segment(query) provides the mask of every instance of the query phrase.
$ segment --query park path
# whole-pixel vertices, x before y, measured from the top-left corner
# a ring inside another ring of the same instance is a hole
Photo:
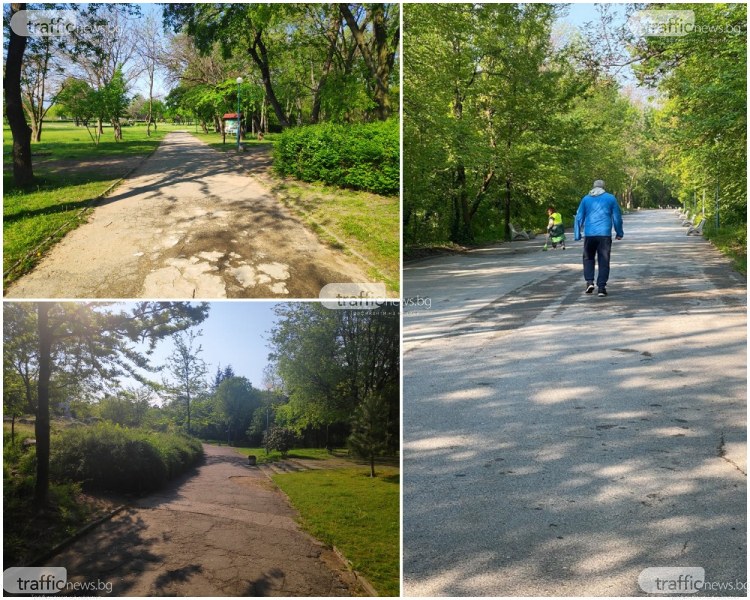
[[[184,477],[162,492],[145,497],[100,526],[48,561],[47,565],[67,567],[69,581],[112,583],[112,596],[350,596],[363,594],[353,577],[330,550],[300,530],[286,498],[262,471],[244,466],[247,460],[230,448],[205,445],[206,461],[194,473]]]
[[[685,566],[704,567],[707,580],[726,587],[706,595],[746,595],[735,583],[746,581],[746,283],[705,239],[687,236],[672,211],[642,211],[625,217],[625,239],[614,243],[608,298],[583,295],[580,242],[569,242],[567,251],[540,252],[543,239],[509,244],[407,264],[404,270],[404,583],[406,595],[575,596],[642,596],[637,577],[645,567]]]
[[[88,222],[65,236],[34,270],[6,289],[6,297],[25,298],[173,298],[177,299],[241,297],[317,298],[322,287],[329,283],[370,281],[343,253],[325,246],[301,221],[291,214],[256,177],[243,174],[234,158],[214,149],[186,132],[171,132],[148,159],[94,210]]]

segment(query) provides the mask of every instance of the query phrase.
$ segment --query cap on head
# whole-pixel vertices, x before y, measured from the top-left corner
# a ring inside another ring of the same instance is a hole
[[[605,186],[605,182],[602,180],[595,180],[593,184],[593,187],[596,188],[604,188]]]

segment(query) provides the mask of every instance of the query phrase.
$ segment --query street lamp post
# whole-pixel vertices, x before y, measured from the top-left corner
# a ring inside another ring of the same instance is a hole
[[[240,139],[241,129],[240,106],[240,86],[243,81],[243,77],[237,77],[236,81],[238,86],[237,114],[237,151],[240,152]]]

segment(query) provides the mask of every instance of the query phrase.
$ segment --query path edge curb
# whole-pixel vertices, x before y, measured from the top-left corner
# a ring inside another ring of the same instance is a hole
[[[370,597],[380,597],[377,591],[372,585],[362,574],[353,568],[352,564],[340,550],[333,544],[331,547],[334,553],[354,575],[359,583],[365,590]]]
[[[46,552],[37,557],[26,566],[30,567],[39,566],[57,554],[71,544],[76,541],[101,524],[109,520],[122,511],[130,506],[126,504],[122,504],[107,514],[86,525],[58,544]]]

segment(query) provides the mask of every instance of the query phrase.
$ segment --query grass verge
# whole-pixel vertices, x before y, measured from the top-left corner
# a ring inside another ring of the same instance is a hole
[[[110,141],[111,133],[106,131],[99,146],[94,146],[84,128],[68,124],[51,123],[45,126],[41,142],[32,144],[32,155],[36,184],[30,189],[17,188],[12,181],[12,138],[8,128],[4,127],[3,164],[3,264],[4,282],[6,286],[33,268],[47,250],[69,232],[85,222],[93,201],[115,184],[145,157],[156,149],[169,129],[162,127],[149,138],[144,127],[123,128],[123,141],[118,142]]]
[[[363,264],[368,276],[374,281],[384,281],[389,292],[398,294],[400,282],[400,231],[399,198],[316,184],[311,184],[288,178],[281,178],[272,172],[269,161],[269,168],[263,170],[262,177],[276,195],[315,232],[323,242],[354,257]],[[234,153],[236,145],[228,142],[224,145],[219,134],[211,133],[207,134],[190,132],[196,137],[217,150]],[[263,147],[269,148],[275,138],[271,134],[262,142],[248,139],[247,144],[255,150],[242,156],[247,161]],[[257,169],[249,168],[251,172],[260,175]]]
[[[305,471],[297,473],[273,475],[273,480],[286,494],[295,508],[299,511],[303,528],[316,538],[327,544],[336,546],[352,563],[354,569],[364,575],[382,596],[399,596],[399,555],[399,498],[400,484],[399,469],[391,467],[380,467],[376,478],[370,478],[367,469],[359,468]]]
[[[746,225],[739,225],[717,229],[707,226],[704,232],[706,238],[710,240],[718,250],[728,257],[732,261],[732,265],[737,271],[746,276],[747,274],[747,232]]]

